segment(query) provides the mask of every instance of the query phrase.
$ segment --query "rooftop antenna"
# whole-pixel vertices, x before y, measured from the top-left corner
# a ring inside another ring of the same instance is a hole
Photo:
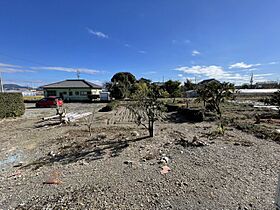
[[[1,93],[5,91],[4,90],[3,84],[1,70],[0,73],[0,91]]]
[[[78,68],[76,74],[78,79],[80,79],[80,70]]]

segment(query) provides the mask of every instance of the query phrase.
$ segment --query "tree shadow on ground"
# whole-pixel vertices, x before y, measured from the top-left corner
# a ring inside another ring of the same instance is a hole
[[[55,163],[68,164],[83,160],[85,160],[89,162],[92,161],[104,158],[105,156],[109,158],[119,156],[129,145],[131,143],[147,139],[150,136],[140,137],[135,139],[127,140],[113,140],[113,141],[109,139],[104,141],[91,140],[85,141],[81,143],[74,142],[70,145],[65,146],[59,148],[57,154],[51,153],[46,156],[42,157],[35,161],[22,167],[23,168],[31,168],[34,170],[38,169],[43,166],[47,166],[52,165]]]
[[[47,110],[56,108],[54,107],[39,107],[33,106],[32,107],[28,107],[24,108],[27,109],[30,110],[28,109],[34,110],[32,109],[39,110]]]

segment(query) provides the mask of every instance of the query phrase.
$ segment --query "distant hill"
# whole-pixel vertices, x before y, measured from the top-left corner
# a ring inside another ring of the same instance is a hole
[[[15,84],[5,84],[3,85],[4,89],[27,89],[30,87],[26,86],[22,86]]]

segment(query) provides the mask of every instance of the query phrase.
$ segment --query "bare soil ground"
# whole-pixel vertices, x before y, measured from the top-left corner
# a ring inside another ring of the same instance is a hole
[[[274,203],[277,181],[280,165],[280,145],[275,140],[258,138],[254,135],[229,125],[224,136],[216,136],[210,135],[217,127],[216,123],[211,121],[199,123],[177,123],[167,118],[157,123],[154,138],[147,137],[147,131],[134,125],[131,113],[123,107],[108,113],[96,112],[92,137],[88,134],[84,120],[68,125],[36,127],[37,122],[43,117],[55,114],[55,109],[35,109],[33,104],[27,104],[27,110],[23,117],[15,119],[7,119],[0,121],[0,141],[1,145],[0,158],[0,209],[174,209],[207,210],[238,209],[247,209],[268,210],[275,209]],[[75,103],[66,105],[68,112],[87,112],[100,109],[105,104],[84,104]],[[197,146],[187,143],[192,141],[195,135],[204,146]],[[166,174],[160,174],[163,165],[168,165],[171,170]],[[251,125],[254,121],[248,117],[242,118]],[[235,108],[236,115],[240,115],[240,107]],[[274,125],[273,129],[279,129],[279,125]],[[167,163],[160,161],[164,156]]]

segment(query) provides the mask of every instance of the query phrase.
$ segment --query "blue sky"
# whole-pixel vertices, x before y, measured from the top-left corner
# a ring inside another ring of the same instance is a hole
[[[37,86],[70,78],[76,78],[76,68],[81,72],[81,77],[97,83],[109,81],[113,74],[120,71],[128,71],[134,73],[138,78],[143,77],[158,81],[170,79],[183,81],[187,78],[199,80],[216,77],[217,79],[239,83],[249,82],[252,71],[256,81],[273,80],[280,80],[280,0],[274,0],[145,0],[99,0],[47,0],[1,0],[0,5],[0,70],[6,83],[16,83]]]

